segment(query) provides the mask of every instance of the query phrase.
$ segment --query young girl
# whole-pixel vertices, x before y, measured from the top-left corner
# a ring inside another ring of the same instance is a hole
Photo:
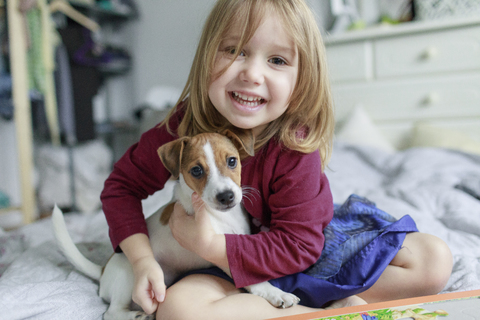
[[[310,312],[330,301],[358,295],[348,303],[372,302],[438,293],[449,279],[452,263],[450,251],[442,241],[432,236],[418,233],[413,222],[408,216],[396,222],[365,199],[353,196],[337,210],[333,221],[334,206],[327,178],[323,172],[331,152],[334,123],[332,101],[328,82],[325,52],[315,20],[304,0],[219,0],[208,17],[186,85],[179,103],[164,122],[146,133],[116,164],[102,194],[103,208],[109,224],[112,243],[117,252],[123,251],[133,266],[135,281],[133,299],[149,314],[157,311],[157,319],[260,319]],[[174,236],[181,245],[216,265],[229,270],[233,280],[215,268],[187,275],[169,288],[165,289],[162,269],[155,260],[148,239],[140,200],[163,188],[170,175],[157,156],[158,147],[181,136],[218,131],[231,126],[242,129],[252,129],[256,139],[256,155],[242,160],[242,184],[252,190],[244,204],[258,230],[253,235],[221,235],[215,234],[197,196],[192,197],[195,204],[195,217],[187,216],[180,205],[176,205],[170,224]],[[272,279],[274,284],[299,296],[302,304],[288,309],[275,309],[263,298],[250,294],[242,294],[240,287]],[[370,219],[365,233],[344,229],[344,219]]]

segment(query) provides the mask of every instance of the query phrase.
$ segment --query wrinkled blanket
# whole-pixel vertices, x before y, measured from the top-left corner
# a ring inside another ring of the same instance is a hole
[[[376,203],[377,207],[397,218],[407,214],[414,219],[420,231],[438,236],[448,244],[454,256],[453,272],[448,283],[442,292],[447,292],[480,289],[480,157],[455,151],[431,148],[415,148],[392,154],[383,152],[376,149],[337,143],[330,163],[326,172],[329,179],[335,203],[341,203],[352,193],[365,197]]]
[[[337,143],[330,163],[326,171],[331,187],[335,203],[342,203],[353,193],[375,202],[377,207],[398,219],[407,214],[414,219],[420,231],[436,235],[448,243],[454,256],[454,270],[444,292],[480,289],[480,157],[458,152],[438,149],[412,149],[391,154],[374,149]],[[7,232],[0,230],[0,318],[10,320],[31,318],[38,319],[101,319],[107,305],[97,296],[98,283],[75,271],[58,250],[54,240],[50,219],[45,219],[15,231]],[[109,243],[105,218],[101,212],[93,214],[66,214],[67,226],[75,242],[82,243],[79,247],[87,257],[98,263],[105,263],[112,251]],[[147,215],[154,211],[159,202],[169,201],[169,196],[161,195],[160,200],[152,198],[146,206]]]

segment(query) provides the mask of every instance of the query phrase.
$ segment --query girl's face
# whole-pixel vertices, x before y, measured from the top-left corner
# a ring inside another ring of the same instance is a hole
[[[295,44],[284,28],[279,17],[273,13],[269,13],[264,19],[252,37],[241,50],[240,54],[230,67],[219,77],[214,77],[231,62],[237,50],[236,46],[240,38],[240,34],[234,27],[221,43],[216,58],[213,72],[214,78],[209,87],[208,94],[213,105],[232,125],[244,129],[252,129],[255,135],[261,133],[270,122],[278,118],[287,110],[290,98],[293,92],[297,78],[298,70],[298,53]]]

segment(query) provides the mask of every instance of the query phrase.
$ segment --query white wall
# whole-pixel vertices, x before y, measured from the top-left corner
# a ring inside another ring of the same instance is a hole
[[[132,24],[129,33],[134,61],[134,67],[132,71],[132,79],[135,90],[135,103],[141,103],[149,89],[155,86],[173,86],[183,89],[187,79],[204,22],[215,0],[166,0],[162,1],[152,0],[138,0],[137,4],[140,11],[140,20]]]
[[[324,33],[330,28],[333,23],[334,18],[331,14],[330,7],[330,0],[306,0],[313,12],[316,17],[317,23],[322,33]]]

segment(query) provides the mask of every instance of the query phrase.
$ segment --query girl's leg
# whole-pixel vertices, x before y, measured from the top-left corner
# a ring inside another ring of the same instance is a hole
[[[278,309],[273,307],[264,299],[255,295],[247,293],[235,288],[233,284],[221,278],[209,275],[195,274],[186,277],[170,287],[167,291],[165,301],[158,307],[156,315],[157,319],[176,319],[180,320],[199,319],[265,319],[274,317],[278,317],[315,311],[315,309],[300,306],[284,309]]]
[[[246,319],[250,320],[255,319],[265,319],[317,311],[322,309],[315,309],[297,305],[290,308],[283,309],[279,309],[272,306],[264,299],[253,294],[245,293],[241,290],[235,288],[233,284],[221,278],[209,275],[195,274],[186,277],[170,287],[167,291],[165,300],[159,307],[156,314],[156,318],[161,320],[168,319],[188,320],[193,319],[197,320],[204,319],[212,320],[219,319]],[[360,304],[364,301],[357,297],[350,297],[335,304],[335,307],[340,307]]]
[[[377,281],[371,288],[358,295],[369,303],[436,294],[440,292],[446,284],[451,274],[453,262],[452,255],[447,245],[440,239],[432,235],[416,232],[407,234],[402,247]]]

